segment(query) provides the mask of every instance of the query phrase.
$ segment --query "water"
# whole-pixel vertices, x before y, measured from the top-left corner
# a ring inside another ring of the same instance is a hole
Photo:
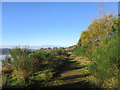
[[[0,55],[0,60],[4,59],[7,55]]]
[[[3,54],[5,55],[0,55],[0,68],[1,66],[1,60],[2,60],[8,55]]]

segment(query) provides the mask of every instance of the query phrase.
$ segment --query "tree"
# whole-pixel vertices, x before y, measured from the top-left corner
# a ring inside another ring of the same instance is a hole
[[[116,19],[112,14],[107,14],[109,15],[106,15],[99,19],[95,19],[88,27],[88,29],[83,31],[80,38],[79,43],[78,41],[78,46],[81,46],[79,44],[84,45],[88,45],[99,46],[102,42],[101,43],[102,38],[109,37],[112,33],[113,32],[112,29],[113,24]]]

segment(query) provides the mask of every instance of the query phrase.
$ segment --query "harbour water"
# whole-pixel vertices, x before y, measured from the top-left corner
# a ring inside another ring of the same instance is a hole
[[[6,57],[5,53],[4,55],[0,55],[0,60],[4,59]]]
[[[1,66],[1,60],[5,58],[6,57],[5,53],[4,55],[0,55],[0,68]]]

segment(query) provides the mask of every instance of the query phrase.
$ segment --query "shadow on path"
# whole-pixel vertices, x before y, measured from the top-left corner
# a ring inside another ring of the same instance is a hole
[[[95,88],[99,88],[98,87],[94,85],[89,82],[83,81],[81,81],[76,83],[70,84],[71,83],[67,84],[64,84],[64,85],[49,87],[52,88],[88,88],[93,90]],[[99,89],[97,89],[97,90],[98,90]]]
[[[72,60],[71,59],[64,61],[64,64],[63,64],[57,68],[56,69],[56,73],[54,74],[54,78],[59,78],[59,80],[62,80],[66,82],[62,85],[48,87],[51,88],[89,88],[89,90],[93,90],[95,88],[96,89],[97,87],[97,90],[99,90],[98,86],[95,85],[87,81],[82,79],[83,78],[88,76],[91,74],[83,74],[81,75],[77,74],[79,75],[75,74],[77,75],[69,74],[64,76],[66,77],[61,77],[61,74],[66,72],[69,73],[67,72],[71,73],[75,71],[73,70],[81,69],[87,66],[80,66],[80,63],[76,61],[72,61],[73,59]],[[74,71],[71,71],[72,70]],[[70,71],[72,72],[69,72]]]
[[[73,61],[67,60],[63,62],[65,63],[64,64],[56,68],[56,74],[55,72],[54,77],[59,77],[61,73],[66,72],[70,70],[79,69],[86,67],[84,66],[80,66],[80,63],[76,63],[76,61]]]
[[[86,77],[90,75],[88,74],[84,74],[86,75],[74,75],[65,77],[60,80],[66,80],[79,78]]]

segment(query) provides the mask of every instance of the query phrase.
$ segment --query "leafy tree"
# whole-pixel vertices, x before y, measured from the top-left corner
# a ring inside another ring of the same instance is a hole
[[[117,19],[111,14],[107,15],[106,15],[99,19],[95,19],[88,27],[88,29],[82,32],[80,39],[78,43],[78,46],[83,45],[89,45],[98,46],[103,43],[100,41],[103,39],[101,38],[110,37],[111,36],[113,31],[112,32],[112,27],[114,23],[114,21]]]

